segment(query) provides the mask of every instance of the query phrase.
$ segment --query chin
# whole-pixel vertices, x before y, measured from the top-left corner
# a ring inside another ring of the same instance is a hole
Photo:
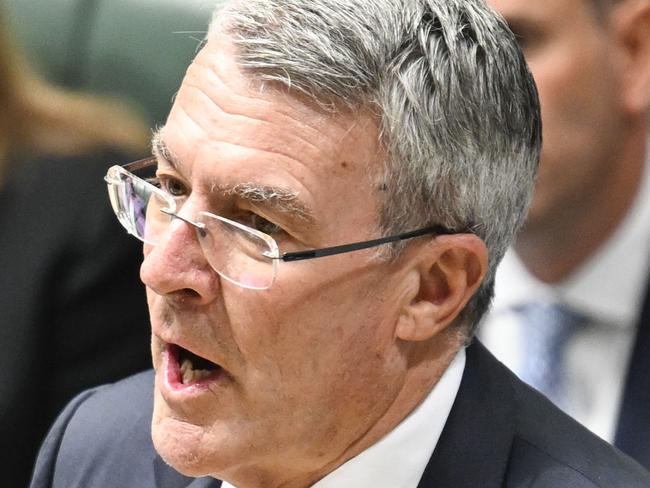
[[[220,460],[215,458],[216,449],[212,448],[212,442],[206,442],[206,438],[209,434],[204,427],[194,425],[172,418],[163,418],[155,421],[152,425],[152,440],[155,449],[164,461],[180,473],[186,476],[195,477],[207,476],[218,471]]]

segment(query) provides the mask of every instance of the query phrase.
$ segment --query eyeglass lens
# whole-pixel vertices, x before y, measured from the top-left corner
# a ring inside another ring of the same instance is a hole
[[[110,199],[118,219],[128,232],[146,243],[153,245],[163,244],[172,234],[171,230],[176,226],[195,225],[195,231],[205,257],[209,264],[224,278],[243,287],[254,289],[268,289],[275,279],[276,261],[267,257],[278,255],[277,246],[271,238],[234,221],[206,212],[199,212],[186,220],[195,223],[191,224],[174,217],[178,210],[174,198],[155,186],[116,165],[110,169],[107,177]],[[196,224],[205,226],[201,229],[197,228]]]

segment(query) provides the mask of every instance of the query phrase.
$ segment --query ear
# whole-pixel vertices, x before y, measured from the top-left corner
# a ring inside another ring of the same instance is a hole
[[[445,330],[455,319],[478,288],[487,270],[488,254],[484,242],[478,237],[472,234],[457,234],[459,235],[440,236],[417,249],[413,262],[414,278],[418,280],[410,291],[410,301],[406,300],[399,316],[396,328],[396,336],[405,341],[421,341],[426,340]]]
[[[623,100],[626,110],[636,114],[646,112],[650,103],[650,0],[627,0],[614,7],[610,17],[611,27],[622,57],[623,79],[622,78]]]

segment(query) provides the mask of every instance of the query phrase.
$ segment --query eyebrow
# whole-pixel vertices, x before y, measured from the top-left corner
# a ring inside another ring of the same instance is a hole
[[[314,215],[311,209],[299,199],[299,192],[285,187],[263,185],[252,183],[240,183],[230,187],[226,187],[213,184],[212,191],[217,191],[225,195],[233,195],[254,205],[258,205],[266,206],[280,213],[293,215],[301,220],[314,224]]]
[[[265,206],[280,213],[292,215],[303,221],[313,224],[315,220],[313,211],[299,199],[299,192],[285,187],[258,184],[254,183],[240,183],[233,186],[225,186],[214,183],[211,188],[211,193],[217,192],[225,196],[234,196],[242,200],[249,202],[254,205]],[[168,147],[162,138],[161,129],[156,129],[152,138],[152,151],[154,155],[161,157],[175,169],[179,171],[180,160]]]
[[[165,161],[169,163],[173,168],[178,170],[181,165],[180,163],[180,159],[171,151],[162,138],[161,131],[160,127],[154,131],[151,142],[153,155],[162,157]]]

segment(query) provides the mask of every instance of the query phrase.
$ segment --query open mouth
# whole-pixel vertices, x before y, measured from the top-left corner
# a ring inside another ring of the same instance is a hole
[[[169,344],[169,352],[172,359],[178,369],[177,371],[176,380],[183,385],[191,385],[201,383],[216,378],[222,370],[220,366],[204,358],[199,356],[188,350],[174,344]]]

